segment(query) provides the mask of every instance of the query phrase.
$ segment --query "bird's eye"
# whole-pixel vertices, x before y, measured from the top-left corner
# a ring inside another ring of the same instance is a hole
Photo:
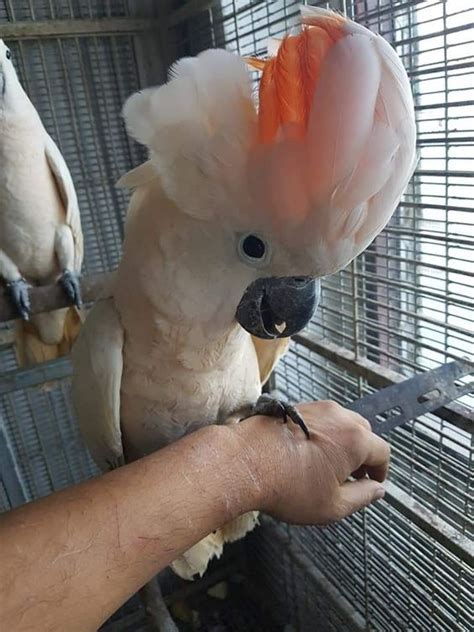
[[[262,239],[255,235],[249,235],[242,241],[242,249],[245,254],[249,257],[255,259],[262,259],[265,255],[266,248],[264,243]]]
[[[8,48],[6,51],[6,56],[7,60],[11,60],[12,56],[12,54],[10,50]]]
[[[270,255],[270,248],[268,244],[261,236],[254,234],[245,234],[240,237],[239,244],[239,255],[243,261],[251,265],[261,265],[267,263]]]

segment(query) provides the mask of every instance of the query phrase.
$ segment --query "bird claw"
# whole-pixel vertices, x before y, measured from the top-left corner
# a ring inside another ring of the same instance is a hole
[[[6,287],[13,303],[16,309],[22,318],[27,321],[29,320],[30,308],[30,299],[28,290],[29,286],[27,282],[24,278],[20,278],[19,280],[7,283]]]
[[[310,438],[310,434],[304,419],[295,407],[282,401],[272,397],[267,394],[262,394],[257,401],[250,416],[263,415],[282,419],[284,423],[287,423],[288,419],[300,427],[308,440]]]
[[[83,304],[82,300],[80,284],[79,279],[79,275],[76,273],[66,269],[63,273],[59,280],[59,284],[63,287],[69,299],[79,308],[81,308]]]

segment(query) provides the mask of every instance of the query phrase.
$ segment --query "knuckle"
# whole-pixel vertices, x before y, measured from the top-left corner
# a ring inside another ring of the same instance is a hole
[[[352,468],[359,467],[363,461],[366,448],[365,445],[366,444],[367,432],[360,424],[354,423],[346,427],[343,437],[343,439],[346,451],[346,457]]]
[[[371,431],[372,429],[371,425],[370,425],[369,421],[360,415],[357,414],[356,419],[359,424],[365,429]]]
[[[391,447],[389,443],[380,437],[375,435],[372,435],[372,440],[373,442],[382,453],[382,450],[384,454],[387,461],[388,462],[390,458],[391,452]]]
[[[374,499],[374,495],[372,491],[371,490],[367,490],[362,501],[361,506],[363,507],[367,507],[373,503]]]
[[[318,404],[320,405],[325,415],[332,417],[338,417],[338,422],[352,426],[357,426],[361,427],[365,430],[371,430],[371,426],[367,419],[358,414],[348,410],[334,400],[321,400]]]
[[[340,500],[334,505],[332,513],[332,520],[337,521],[341,520],[352,513],[354,509],[350,502],[342,499],[338,499]]]
[[[334,415],[340,413],[343,409],[341,405],[336,402],[332,400],[323,400],[320,402],[321,406],[328,415]]]
[[[357,443],[365,438],[367,430],[356,420],[351,420],[350,424],[347,427],[347,431],[350,439]]]

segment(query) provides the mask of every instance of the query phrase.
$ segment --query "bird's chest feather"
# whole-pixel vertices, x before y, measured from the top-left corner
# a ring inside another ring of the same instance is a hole
[[[209,424],[236,421],[256,402],[261,390],[257,359],[251,339],[245,338],[225,355],[213,360],[205,350],[201,349],[202,364],[199,368],[195,354],[190,354],[190,360],[195,364],[191,369],[183,365],[183,358],[166,358],[157,350],[149,352],[147,359],[137,353],[138,361],[134,361],[134,348],[125,349],[121,396],[121,420],[124,442],[129,458],[137,458],[162,447],[199,428]],[[182,355],[186,356],[184,349]]]
[[[27,151],[20,149],[4,138],[0,146],[0,247],[19,267],[22,273],[35,279],[52,273],[54,265],[54,240],[56,227],[64,221],[64,214],[56,186],[45,157],[43,147],[30,146]]]

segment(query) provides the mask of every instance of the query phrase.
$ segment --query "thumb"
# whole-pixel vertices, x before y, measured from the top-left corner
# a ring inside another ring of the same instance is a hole
[[[361,479],[361,480],[345,482],[339,489],[339,494],[338,511],[339,515],[337,519],[342,519],[369,505],[373,502],[382,498],[385,493],[384,487],[376,481],[368,479]]]

